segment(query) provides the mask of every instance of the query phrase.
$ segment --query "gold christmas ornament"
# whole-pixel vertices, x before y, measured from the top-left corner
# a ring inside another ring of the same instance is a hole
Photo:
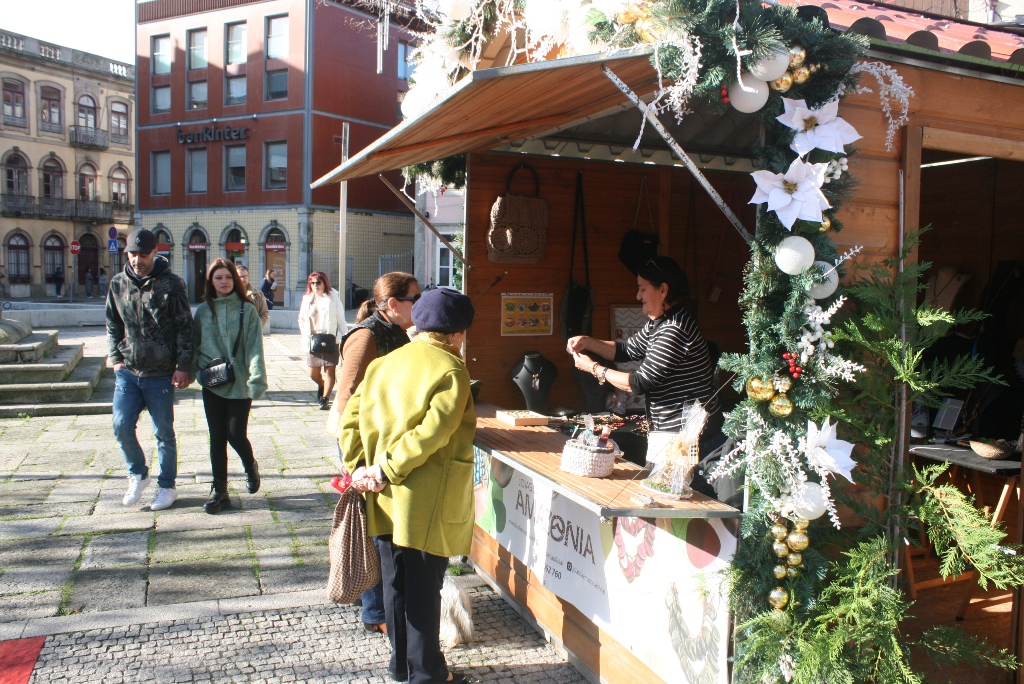
[[[795,69],[803,65],[806,59],[806,51],[801,45],[793,45],[789,51],[790,56],[789,65],[790,69]]]
[[[778,394],[771,399],[769,406],[769,412],[774,416],[780,418],[787,417],[793,413],[794,405],[792,401],[784,394]]]
[[[792,551],[801,552],[807,549],[809,545],[809,538],[805,531],[799,530],[795,530],[790,532],[787,538],[787,544]]]
[[[793,82],[792,75],[787,71],[783,76],[770,82],[769,86],[774,90],[781,93],[786,93],[792,86]]]
[[[796,577],[799,573],[799,569],[794,567],[789,567],[785,569],[787,578],[792,579]]]
[[[756,401],[769,401],[775,394],[775,389],[772,381],[756,377],[751,377],[745,384],[747,395]]]
[[[793,385],[791,377],[786,376],[780,376],[776,377],[774,383],[779,392],[785,393],[791,390]]]
[[[780,540],[773,543],[773,550],[776,555],[781,558],[789,555],[790,551],[788,546],[785,541]]]
[[[819,231],[823,233],[828,232],[831,228],[831,221],[828,216],[824,216],[820,226]]]
[[[797,84],[803,84],[809,79],[812,73],[810,69],[807,65],[802,65],[793,70],[792,74],[793,82]]]
[[[788,603],[789,599],[789,595],[786,589],[780,586],[778,586],[769,593],[768,600],[771,605],[778,610],[783,610]]]
[[[789,566],[794,567],[800,566],[802,562],[802,554],[798,552],[791,552],[787,557],[786,561]]]
[[[775,578],[781,580],[786,578],[788,574],[788,568],[783,565],[776,565],[773,571]]]
[[[783,522],[777,522],[771,527],[770,534],[777,540],[784,540],[790,533],[788,528]]]
[[[806,530],[810,524],[809,520],[802,518],[797,518],[793,521],[795,529],[800,530]]]

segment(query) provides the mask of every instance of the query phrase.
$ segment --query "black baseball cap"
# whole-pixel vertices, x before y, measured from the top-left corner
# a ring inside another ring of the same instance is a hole
[[[135,252],[147,254],[156,249],[157,243],[154,233],[146,229],[138,229],[131,232],[127,237],[125,251],[128,252]]]

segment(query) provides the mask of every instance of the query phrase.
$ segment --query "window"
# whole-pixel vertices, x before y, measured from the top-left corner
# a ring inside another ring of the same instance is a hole
[[[169,112],[171,108],[171,87],[169,86],[159,86],[153,87],[153,103],[152,105],[154,113],[162,113]]]
[[[206,29],[201,29],[188,32],[188,69],[198,69],[207,68],[208,64],[207,51],[207,33]]]
[[[272,17],[267,19],[267,27],[265,53],[266,59],[285,59],[288,54],[288,16],[280,16],[278,17]]]
[[[266,100],[285,99],[288,95],[288,74],[287,70],[281,70],[266,73]]]
[[[226,79],[227,86],[226,91],[227,97],[226,104],[231,105],[246,104],[247,83],[245,74],[240,76],[230,77]]]
[[[243,64],[247,62],[247,25],[244,23],[235,23],[227,26],[227,40],[226,65]]]
[[[10,284],[28,284],[30,280],[29,255],[29,242],[23,235],[15,234],[8,239],[8,255],[7,263],[8,279]]]
[[[397,56],[397,77],[404,79],[409,79],[413,74],[415,67],[412,57],[413,48],[410,44],[403,42],[399,42]]]
[[[205,148],[187,149],[186,156],[186,191],[189,193],[203,193],[207,192],[207,151]]]
[[[243,146],[226,146],[225,164],[226,180],[225,186],[227,191],[241,191],[245,190],[245,178],[246,148]]]
[[[207,96],[208,90],[206,81],[189,82],[189,94],[188,109],[206,109],[208,97]]]
[[[166,195],[171,193],[171,160],[169,151],[152,152],[152,195]]]
[[[111,175],[111,201],[113,204],[126,205],[130,204],[129,195],[129,181],[127,173],[123,168],[116,168]]]
[[[440,287],[456,287],[455,280],[456,273],[455,262],[451,251],[438,239],[436,242],[437,249],[436,256],[436,284]],[[452,243],[456,238],[456,235],[450,234],[445,234],[445,239]]]
[[[3,119],[5,123],[26,126],[25,115],[25,85],[20,81],[12,79],[3,79],[2,83],[3,95]]]
[[[50,235],[44,242],[44,272],[47,283],[53,283],[53,275],[58,266],[63,272],[64,268],[64,253],[65,247],[63,239],[57,235]]]
[[[42,87],[40,90],[40,118],[42,130],[53,132],[62,132],[61,119],[61,94],[58,89],[51,87]]]
[[[15,153],[10,155],[5,163],[4,174],[4,192],[8,195],[15,195],[26,196],[31,194],[29,186],[29,167],[27,161],[19,154]]]
[[[285,188],[287,184],[287,142],[272,142],[265,145],[265,188]]]
[[[78,125],[81,127],[96,129],[97,111],[95,101],[90,95],[81,95],[78,100]]]
[[[169,35],[152,37],[152,72],[154,75],[163,74],[168,74],[171,72],[172,56],[172,43]]]
[[[44,198],[51,199],[60,199],[64,198],[64,176],[63,169],[59,163],[53,159],[49,159],[44,163],[42,171],[42,194]]]
[[[128,106],[120,102],[113,102],[111,105],[111,111],[110,132],[111,136],[120,138],[127,139],[128,135]]]
[[[98,185],[95,167],[90,164],[84,164],[79,171],[79,186],[78,199],[82,201],[94,201],[98,199]]]

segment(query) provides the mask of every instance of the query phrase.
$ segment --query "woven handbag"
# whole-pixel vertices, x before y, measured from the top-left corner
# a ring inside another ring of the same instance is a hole
[[[381,579],[379,555],[368,532],[364,498],[354,488],[348,487],[343,493],[335,509],[329,541],[330,568],[327,589],[329,599],[336,603],[352,603],[366,590],[376,585]]]
[[[539,177],[535,169],[525,164],[519,164],[510,172],[505,195],[498,197],[492,207],[490,217],[490,228],[487,235],[487,251],[489,260],[495,263],[534,264],[543,258],[547,240],[548,209],[546,201],[539,197]],[[512,180],[517,171],[525,168],[533,174],[535,183],[535,197],[511,194]]]

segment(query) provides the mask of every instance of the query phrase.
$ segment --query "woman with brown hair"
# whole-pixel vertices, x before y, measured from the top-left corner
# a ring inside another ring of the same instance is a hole
[[[194,349],[192,367],[193,374],[226,361],[231,364],[234,378],[227,383],[203,387],[202,397],[210,435],[210,456],[213,479],[211,498],[203,507],[206,512],[213,515],[231,504],[227,489],[227,444],[231,445],[242,461],[247,480],[247,491],[252,494],[260,489],[260,475],[250,442],[247,437],[247,425],[253,400],[264,396],[267,386],[261,321],[232,262],[219,257],[212,262],[207,272],[205,287],[205,301],[197,309],[194,320]]]
[[[328,402],[336,380],[336,370],[340,359],[339,342],[348,329],[344,317],[344,306],[340,299],[338,291],[331,288],[328,278],[323,272],[312,272],[308,278],[306,293],[302,300],[298,318],[298,322],[304,347],[307,353],[307,364],[309,375],[318,386],[317,401],[321,410],[328,410]],[[333,349],[313,352],[310,345],[314,335],[333,337]]]

